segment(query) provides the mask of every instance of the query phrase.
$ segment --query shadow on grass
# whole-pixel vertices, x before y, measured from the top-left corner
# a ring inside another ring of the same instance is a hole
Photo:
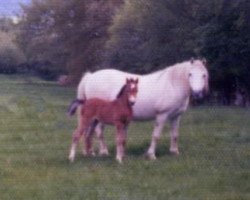
[[[68,156],[66,153],[62,158],[62,155],[58,156],[59,157],[53,156],[50,157],[45,160],[37,157],[38,158],[34,161],[43,165],[49,165],[61,167],[63,166],[70,167],[77,167],[84,166],[89,167],[94,165],[111,166],[116,165],[117,163],[115,159],[116,153],[116,147],[115,145],[111,145],[110,147],[109,145],[109,155],[107,156],[101,156],[97,154],[98,155],[92,156],[83,156],[80,151],[76,155],[74,162],[72,163],[68,160]],[[149,142],[145,142],[139,144],[129,145],[126,150],[126,158],[142,160],[142,159],[147,160],[146,153],[149,146]],[[157,158],[171,157],[172,156],[169,152],[167,144],[159,144],[156,150],[156,154]]]
[[[126,153],[128,156],[139,157],[145,157],[146,155],[146,153],[150,145],[148,142],[144,142],[136,145],[129,145],[126,149]],[[167,144],[158,144],[156,150],[156,156],[160,158],[161,157],[173,155],[169,153],[169,146],[168,148]],[[115,155],[115,151],[116,147],[114,146],[113,145],[110,149],[110,154],[113,158]]]

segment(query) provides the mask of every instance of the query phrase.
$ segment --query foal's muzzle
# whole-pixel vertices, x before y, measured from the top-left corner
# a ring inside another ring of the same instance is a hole
[[[129,105],[132,106],[134,105],[136,101],[136,97],[134,96],[130,96],[128,102],[129,100]]]
[[[132,106],[136,103],[134,102],[129,102],[129,105]]]

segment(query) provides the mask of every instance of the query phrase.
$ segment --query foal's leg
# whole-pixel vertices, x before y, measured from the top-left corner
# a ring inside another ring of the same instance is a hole
[[[171,119],[170,122],[171,127],[170,134],[171,139],[170,148],[170,153],[174,154],[175,155],[179,155],[179,151],[177,142],[179,134],[178,128],[179,130],[179,124],[181,116],[179,115],[176,117]]]
[[[73,131],[72,142],[70,151],[69,158],[70,162],[73,162],[75,157],[76,149],[78,143],[80,138],[82,135],[84,131],[84,127],[81,125],[80,124],[74,132]]]
[[[120,163],[122,163],[122,161],[125,155],[126,136],[127,135],[126,132],[126,126],[124,124],[120,123],[119,122],[116,126],[117,131],[116,136],[116,160]]]
[[[149,159],[154,160],[156,159],[155,151],[158,141],[160,138],[160,136],[164,127],[165,122],[167,117],[167,114],[160,114],[162,115],[157,115],[156,118],[154,128],[152,135],[151,143],[149,148],[146,154],[147,155]]]
[[[94,130],[96,125],[95,121],[91,122],[89,119],[88,121],[84,122],[87,123],[89,128],[85,131],[84,137],[85,145],[83,147],[83,155],[86,156],[90,155],[95,156],[95,153],[93,149],[92,140]]]
[[[104,124],[100,123],[98,123],[95,129],[96,135],[98,139],[99,143],[99,155],[109,155],[108,149],[107,146],[105,142],[104,135],[103,130],[104,132]]]

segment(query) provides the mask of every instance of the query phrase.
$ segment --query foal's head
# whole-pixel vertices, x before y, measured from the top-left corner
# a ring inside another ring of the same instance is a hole
[[[134,79],[132,78],[128,79],[127,77],[126,82],[126,83],[121,89],[117,96],[117,99],[122,98],[123,98],[127,101],[129,105],[134,105],[134,103],[135,103],[138,90],[138,78]]]

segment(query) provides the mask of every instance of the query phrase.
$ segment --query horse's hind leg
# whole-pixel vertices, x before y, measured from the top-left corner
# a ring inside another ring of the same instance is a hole
[[[104,124],[103,124],[99,122],[96,127],[95,129],[96,135],[98,139],[99,143],[99,155],[109,155],[109,152],[107,146],[105,142],[104,135],[103,130],[104,132]]]

